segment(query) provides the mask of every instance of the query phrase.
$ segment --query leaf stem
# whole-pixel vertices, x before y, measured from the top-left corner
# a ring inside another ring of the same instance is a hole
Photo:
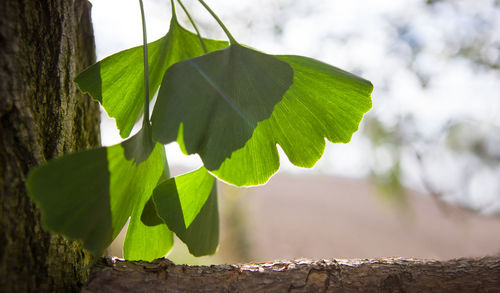
[[[238,44],[238,43],[233,37],[223,23],[219,18],[211,9],[203,0],[198,0],[205,8],[217,22],[221,27],[224,31],[230,41],[231,44]]]
[[[195,30],[200,41],[202,47],[204,51],[204,53],[208,53],[208,51],[202,38],[197,26],[193,20],[191,16],[181,1],[182,0],[177,0],[177,2],[178,2],[185,13],[189,20]]]
[[[172,16],[173,19],[177,20],[176,12],[175,9],[175,5],[174,0],[171,0],[171,4]]]
[[[144,112],[143,125],[149,124],[149,80],[148,57],[147,35],[146,24],[144,9],[142,0],[139,0],[140,7],[141,11],[142,22],[143,36],[143,45],[144,67],[144,75],[145,95]]]

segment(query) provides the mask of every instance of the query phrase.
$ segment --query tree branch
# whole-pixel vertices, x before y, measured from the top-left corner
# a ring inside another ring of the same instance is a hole
[[[92,270],[89,281],[84,288],[83,292],[214,292],[500,292],[500,257],[486,257],[477,259],[467,258],[444,261],[396,258],[353,260],[338,259],[316,261],[300,260],[232,265],[192,266],[174,264],[166,259],[159,259],[152,262],[132,262],[115,259],[101,259]]]

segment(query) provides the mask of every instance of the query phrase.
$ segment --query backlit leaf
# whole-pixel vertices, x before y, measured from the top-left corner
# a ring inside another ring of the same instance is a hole
[[[128,227],[123,249],[124,258],[128,260],[138,260],[151,261],[166,255],[173,245],[173,233],[168,228],[161,218],[157,214],[151,194],[151,197],[142,197],[141,202],[136,205],[132,213]],[[163,173],[158,183],[166,181],[169,177],[168,165],[165,164]]]
[[[145,206],[145,202],[141,202],[133,211],[129,224],[123,248],[124,258],[128,260],[139,260],[150,261],[165,256],[172,247],[173,245],[173,233],[168,228],[166,224],[162,221],[158,222],[154,225],[146,225],[141,219],[142,211]],[[149,203],[153,201],[145,201]]]
[[[215,253],[218,244],[219,232],[219,224],[216,185],[213,177],[203,167],[195,171],[171,179],[157,186],[153,194],[154,201],[158,214],[173,232],[188,246],[190,253],[196,256],[206,255]]]
[[[259,123],[251,139],[246,143],[245,147],[234,152],[231,157],[224,162],[219,169],[211,171],[218,177],[227,182],[241,186],[264,184],[279,168],[279,156],[277,151],[276,144],[280,145],[293,164],[302,167],[312,167],[323,154],[325,145],[325,137],[330,141],[336,143],[347,143],[356,131],[363,116],[371,107],[371,94],[373,87],[370,82],[347,72],[313,59],[297,56],[282,55],[277,57],[291,66],[294,72],[294,83],[285,94],[283,99],[275,108],[270,118]]]
[[[121,137],[127,137],[141,114],[144,103],[144,78],[143,49],[141,45],[112,55],[94,64],[78,75],[75,80],[82,91],[87,92],[95,99],[99,101],[110,117],[115,118]],[[177,62],[204,54],[204,52],[197,35],[190,32],[181,27],[174,17],[170,25],[170,29],[166,36],[148,44],[149,68],[150,100],[156,92],[168,67]],[[212,51],[227,47],[228,42],[204,39],[207,50]]]
[[[32,170],[28,176],[27,185],[29,195],[39,205],[42,215],[42,221],[45,227],[52,231],[62,234],[72,239],[79,239],[83,241],[84,247],[97,256],[107,247],[120,231],[131,214],[135,206],[151,195],[162,173],[166,159],[163,146],[158,143],[147,159],[138,165],[133,160],[129,160],[125,157],[123,145],[119,144],[109,147],[102,147],[90,150],[70,154],[51,161]]]
[[[251,137],[258,123],[270,117],[276,104],[281,101],[283,95],[293,82],[293,69],[286,63],[273,56],[265,54],[235,44],[225,49],[212,52],[205,55],[180,62],[170,67],[165,74],[152,115],[153,138],[164,144],[177,140],[188,154],[198,153],[209,170],[218,169],[221,163],[236,150],[242,148]]]

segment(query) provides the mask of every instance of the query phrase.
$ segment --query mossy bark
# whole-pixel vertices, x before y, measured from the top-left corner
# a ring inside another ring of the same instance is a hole
[[[78,291],[88,274],[80,269],[88,264],[89,258],[79,243],[68,241],[61,237],[52,235],[41,226],[39,212],[26,194],[25,179],[30,169],[50,159],[73,151],[91,148],[99,144],[99,107],[88,96],[79,93],[73,81],[77,73],[95,61],[94,39],[90,15],[90,4],[85,0],[57,0],[52,1],[28,0],[1,0],[0,5],[0,216],[0,292],[45,292]]]

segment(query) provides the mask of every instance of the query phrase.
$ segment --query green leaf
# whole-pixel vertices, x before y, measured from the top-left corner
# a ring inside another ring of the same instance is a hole
[[[131,214],[134,206],[150,196],[162,173],[164,164],[166,160],[163,145],[157,144],[147,160],[138,165],[132,160],[126,160],[123,145],[119,144],[109,147],[103,147],[81,152],[73,153],[51,161],[32,170],[29,174],[27,182],[28,193],[41,209],[43,225],[51,231],[63,234],[69,238],[82,240],[85,248],[92,252],[95,256],[99,256],[120,231]]]
[[[141,220],[141,216],[145,207],[145,202],[141,202],[133,211],[129,224],[123,248],[125,260],[139,260],[150,261],[165,256],[172,247],[173,245],[173,233],[168,228],[166,224],[160,219],[160,222],[156,222],[152,225],[147,225]],[[148,210],[148,212],[153,212],[156,216],[156,210]],[[151,203],[154,209],[154,205],[152,201],[145,201]],[[152,215],[147,216],[152,217]]]
[[[270,117],[276,105],[293,82],[293,72],[291,67],[286,63],[273,56],[265,54],[235,44],[225,49],[177,63],[170,67],[165,74],[152,115],[153,138],[164,144],[177,140],[188,154],[198,153],[209,170],[218,169],[221,163],[236,150],[242,148],[251,137],[258,123]]]
[[[169,188],[174,187],[179,199],[179,201],[183,217],[184,228],[188,228],[203,207],[211,191],[215,181],[212,175],[210,175],[204,167],[202,167],[196,170],[165,181],[164,184],[169,186]],[[167,187],[158,187],[162,190]]]
[[[173,233],[168,228],[161,218],[157,214],[152,195],[150,196],[141,198],[141,202],[135,207],[130,220],[123,248],[124,258],[128,260],[138,260],[151,261],[166,255],[173,245]],[[167,163],[165,161],[164,171],[159,180],[159,184],[165,181],[170,177]]]
[[[211,172],[218,177],[227,182],[240,186],[244,186],[263,184],[279,169],[279,156],[277,151],[276,144],[280,145],[292,163],[297,166],[304,167],[312,167],[323,154],[325,145],[325,137],[330,141],[336,143],[347,143],[358,129],[362,117],[372,107],[370,94],[374,88],[370,82],[354,75],[316,60],[304,57],[284,55],[277,58],[287,63],[294,69],[294,82],[281,101],[275,108],[270,119],[260,122],[251,139],[246,143],[245,147],[234,152],[231,157],[224,162],[219,169]]]
[[[164,223],[162,219],[158,216],[155,205],[154,204],[153,197],[150,197],[150,198],[145,205],[141,215],[140,219],[144,225],[149,226],[156,226]]]
[[[153,198],[158,214],[168,226],[188,247],[191,254],[198,256],[206,255],[215,253],[218,244],[219,232],[219,225],[216,184],[214,179],[203,167],[195,171],[171,179],[157,186],[153,193]]]
[[[151,125],[146,122],[138,133],[129,139],[121,143],[124,150],[124,154],[127,160],[133,160],[137,165],[148,159],[148,158],[155,147],[155,143],[152,139],[152,134]]]
[[[143,46],[138,46],[112,55],[91,66],[77,76],[75,80],[82,91],[87,92],[95,99],[100,102],[110,117],[115,118],[121,137],[127,138],[143,110],[144,100],[144,86],[143,75],[144,71],[143,56]],[[186,30],[179,25],[174,17],[170,25],[170,29],[166,36],[148,44],[149,66],[150,100],[156,92],[168,67],[177,62],[205,54],[197,35]],[[227,42],[203,39],[208,51],[218,50],[227,46]]]
[[[83,239],[85,248],[95,255],[100,255],[112,240],[113,231],[109,192],[110,186],[110,174],[108,170],[107,151],[105,147],[73,154],[52,161],[34,169],[29,173],[27,184],[28,192],[41,210],[43,225],[52,231],[63,234],[72,239]]]
[[[119,227],[119,229],[113,238],[117,235],[132,212],[135,206],[141,202],[144,198],[149,198],[163,172],[166,159],[163,145],[156,144],[155,148],[147,160],[138,165],[132,160],[125,159],[124,148],[121,146],[108,148],[108,167],[112,176],[110,181],[111,183],[110,189],[111,201],[111,212],[113,216],[113,227]]]

